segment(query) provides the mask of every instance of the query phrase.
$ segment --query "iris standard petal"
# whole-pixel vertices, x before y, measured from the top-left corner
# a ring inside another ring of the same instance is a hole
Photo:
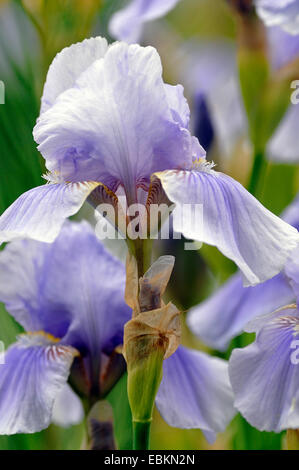
[[[83,407],[81,401],[75,392],[73,392],[72,388],[66,383],[58,395],[54,403],[52,415],[52,422],[57,425],[63,427],[69,427],[73,425],[79,424],[83,420],[84,416],[84,412]]]
[[[257,8],[257,12],[266,25],[269,26],[279,25],[286,31],[292,34],[299,34],[299,0],[255,0],[255,4]]]
[[[65,181],[73,181],[91,180],[101,182],[113,190],[120,183],[124,185],[130,203],[136,199],[136,186],[148,180],[153,172],[171,168],[189,168],[192,160],[192,139],[190,133],[176,121],[169,105],[166,89],[162,79],[162,69],[160,59],[156,49],[149,47],[143,48],[137,45],[128,46],[124,43],[115,43],[108,48],[104,57],[94,62],[85,72],[81,74],[74,87],[61,94],[51,108],[40,116],[34,130],[34,136],[39,145],[39,149],[46,160],[47,168],[52,172],[58,172]]]
[[[9,347],[5,355],[5,363],[0,366],[0,434],[32,433],[37,432],[47,427],[51,423],[53,404],[66,382],[69,374],[70,367],[77,352],[74,348],[55,344],[55,339],[41,334],[35,335],[22,335],[18,342]]]
[[[70,216],[75,214],[81,207],[88,196],[98,184],[93,182],[83,182],[85,183],[49,184],[34,188],[21,195],[0,217],[0,243],[7,242],[17,238],[23,238],[27,237],[45,242],[52,242],[58,234],[65,219]]]
[[[43,330],[60,338],[64,336],[71,320],[71,313],[68,309],[68,304],[67,299],[62,303],[57,299],[57,295],[60,289],[63,290],[63,285],[56,284],[56,277],[50,277],[53,273],[48,269],[50,266],[54,247],[50,244],[28,239],[23,240],[16,240],[7,245],[5,249],[0,252],[0,301],[5,304],[6,309],[25,330],[33,332]],[[65,258],[62,258],[57,269],[64,271],[67,265]],[[71,293],[65,291],[65,296]]]
[[[167,100],[174,120],[180,124],[184,128],[188,129],[190,118],[190,109],[187,101],[184,95],[184,89],[182,85],[178,85],[174,86],[167,84],[165,84],[165,89],[167,96]]]
[[[124,323],[130,318],[130,308],[124,303],[125,269],[122,263],[108,253],[104,247],[96,237],[90,225],[86,222],[77,223],[68,221],[64,225],[59,235],[51,245],[31,240],[20,240],[10,243],[0,255],[0,300],[4,302],[8,311],[28,331],[44,330],[63,339],[64,344],[70,344],[89,353],[99,353],[104,348],[109,352],[122,342],[122,331]]]
[[[61,235],[53,249],[51,262],[48,266],[49,276],[55,278],[57,286],[61,286],[56,295],[57,302],[61,303],[66,302],[68,309],[72,314],[72,320],[66,335],[63,339],[63,344],[71,344],[79,349],[83,348],[94,354],[101,351],[111,354],[115,347],[122,343],[123,337],[123,326],[131,317],[131,310],[124,301],[125,283],[125,268],[123,263],[110,254],[96,237],[91,226],[86,221],[79,224],[68,223],[64,226]],[[51,299],[51,290],[46,294]],[[60,270],[63,262],[64,270]]]
[[[163,370],[163,378],[156,399],[156,404],[162,416],[168,424],[175,427],[186,428],[200,428],[212,439],[214,433],[223,432],[236,412],[233,406],[233,396],[228,376],[228,366],[226,361],[208,355],[204,353],[180,346],[178,350],[169,358],[164,361]]]
[[[243,288],[242,275],[238,273],[233,276],[210,297],[205,301],[191,309],[187,319],[188,325],[194,334],[201,338],[206,344],[213,348],[220,350],[226,350],[231,339],[241,333],[248,321],[257,316],[268,313],[285,305],[292,303],[295,299],[295,295],[285,275],[281,273],[263,283],[253,287]]]
[[[143,24],[147,22],[163,16],[177,4],[179,0],[132,0],[127,6],[114,14],[111,18],[109,25],[109,33],[115,38],[130,43],[139,42],[141,36]]]
[[[166,171],[157,174],[169,199],[178,206],[174,212],[174,230],[182,233],[188,238],[193,239],[217,246],[222,253],[235,262],[244,274],[246,285],[253,285],[266,280],[277,274],[284,266],[290,254],[298,246],[299,236],[297,230],[278,218],[264,207],[236,181],[226,175],[212,170],[203,162],[200,170],[184,171]],[[187,204],[195,206],[196,214],[202,215],[202,222],[195,217],[191,217],[187,209]]]
[[[63,49],[60,53],[57,54],[49,68],[45,84],[41,101],[41,112],[43,112],[50,108],[61,93],[74,85],[76,80],[84,70],[86,70],[94,61],[103,57],[106,52],[108,47],[107,41],[105,38],[97,37],[84,40],[84,41]]]
[[[255,342],[243,349],[234,349],[229,362],[229,374],[235,396],[235,405],[249,423],[260,430],[279,432],[284,429],[299,427],[299,369],[296,349],[299,345],[298,334],[299,321],[298,316],[292,316],[295,310],[283,311],[281,316],[269,316],[268,323],[263,319],[264,326],[260,329]]]

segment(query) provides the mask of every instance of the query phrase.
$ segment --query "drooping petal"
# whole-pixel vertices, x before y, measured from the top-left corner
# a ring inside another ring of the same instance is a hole
[[[61,52],[57,54],[49,68],[46,81],[44,87],[41,103],[41,112],[43,112],[50,108],[59,94],[73,86],[76,80],[84,70],[86,70],[94,61],[103,57],[106,52],[108,47],[107,41],[105,38],[97,37],[84,40],[83,42],[71,45],[70,47],[64,48]]]
[[[267,26],[271,26],[278,25],[286,31],[292,34],[299,34],[299,4],[298,0],[254,0],[257,8],[257,12],[261,18]]]
[[[44,330],[63,339],[64,344],[70,344],[89,353],[98,353],[105,349],[110,352],[122,341],[122,331],[124,323],[130,318],[130,310],[124,302],[125,276],[125,269],[122,263],[109,254],[97,238],[88,223],[65,222],[60,234],[52,244],[43,243],[32,240],[20,240],[10,243],[0,255],[0,298],[5,304],[8,311],[28,331]]]
[[[245,285],[252,285],[262,282],[276,275],[284,266],[290,254],[298,244],[299,236],[297,230],[278,218],[264,207],[236,181],[228,176],[210,169],[206,163],[202,163],[200,170],[184,171],[166,171],[157,174],[169,199],[178,206],[174,212],[174,230],[182,233],[188,238],[193,239],[217,246],[222,253],[234,261],[242,271],[245,277]],[[196,215],[202,216],[202,221],[191,215],[187,209],[187,205],[195,207]]]
[[[39,333],[38,335],[22,335],[17,343],[12,345],[5,354],[5,363],[0,366],[0,434],[32,433],[37,432],[47,427],[51,421],[54,402],[66,383],[69,373],[70,367],[77,352],[74,348],[53,343],[53,339]]]
[[[28,237],[34,239],[45,242],[52,242],[57,236],[65,219],[74,214],[79,210],[88,196],[98,184],[89,181],[84,183],[50,184],[34,188],[23,194],[0,216],[0,243],[7,242],[15,239]]]
[[[295,295],[284,274],[280,273],[271,279],[254,287],[243,287],[242,278],[241,274],[238,273],[233,276],[210,297],[205,301],[190,310],[188,318],[188,325],[192,331],[208,345],[219,350],[226,350],[231,339],[241,333],[248,321],[257,316],[271,312],[278,308],[291,303],[295,301]]]
[[[159,56],[155,49],[149,47],[143,48],[137,45],[128,46],[124,43],[116,43],[109,47],[104,57],[94,62],[78,79],[74,87],[60,94],[53,106],[41,115],[34,130],[34,136],[39,145],[39,149],[46,160],[47,168],[52,172],[57,171],[65,181],[85,181],[90,180],[102,182],[111,189],[121,182],[124,186],[130,199],[135,199],[136,185],[149,180],[152,172],[172,168],[189,168],[192,160],[192,139],[189,131],[181,126],[181,118],[177,121],[168,101],[168,93],[162,79],[162,70]]]
[[[290,314],[286,311],[282,312],[283,316],[270,316],[269,321],[264,323],[257,336],[256,341],[243,349],[234,349],[229,362],[229,370],[230,378],[235,395],[235,405],[249,423],[260,430],[279,432],[284,429],[299,427],[299,386],[298,349],[299,345],[298,332],[299,321],[298,316],[291,316],[294,311],[290,310]]]
[[[299,110],[299,106],[291,104],[273,136],[268,143],[267,152],[269,158],[274,161],[285,163],[295,163],[299,161],[298,134]]]
[[[233,406],[233,396],[228,376],[228,366],[226,361],[210,356],[204,353],[180,346],[173,355],[164,361],[163,370],[163,378],[156,399],[156,404],[162,416],[170,426],[182,428],[199,428],[209,435],[210,439],[214,437],[212,433],[222,432],[226,427],[236,412]]]
[[[110,21],[109,28],[110,34],[115,38],[130,43],[139,42],[141,36],[143,23],[156,19],[165,15],[177,4],[179,0],[132,0],[127,6],[113,15]]]
[[[83,420],[84,416],[84,412],[82,404],[79,398],[71,388],[68,384],[65,384],[55,400],[52,415],[52,422],[57,425],[63,427],[69,427],[78,424]]]

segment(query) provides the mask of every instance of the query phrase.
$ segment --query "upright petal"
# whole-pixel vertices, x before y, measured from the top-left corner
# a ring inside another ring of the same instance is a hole
[[[268,322],[264,321],[264,325],[259,331],[255,342],[243,349],[234,349],[229,362],[229,374],[235,396],[235,405],[249,423],[260,430],[279,432],[284,429],[299,427],[299,385],[298,350],[299,342],[298,338],[299,324],[298,313],[292,310],[281,312],[283,316],[270,316]]]
[[[175,427],[186,428],[201,428],[212,441],[213,434],[224,430],[236,412],[233,406],[233,394],[229,383],[227,363],[223,360],[208,355],[199,351],[191,350],[181,346],[172,356],[164,361],[163,370],[163,379],[156,398],[156,404],[162,416],[168,424]]]
[[[106,52],[108,47],[107,41],[105,38],[97,37],[84,40],[83,42],[71,45],[70,47],[64,48],[61,52],[57,54],[49,68],[46,81],[44,87],[41,103],[41,112],[45,111],[52,106],[58,96],[64,91],[73,86],[76,80],[84,70],[86,70],[94,61],[103,57]]]
[[[45,242],[52,242],[57,236],[65,219],[74,214],[79,210],[88,196],[98,184],[91,182],[83,182],[85,183],[49,184],[34,188],[23,194],[0,216],[0,243],[7,242],[15,239],[28,237],[37,240]]]
[[[210,297],[205,301],[191,309],[188,316],[188,325],[192,331],[208,345],[219,350],[226,350],[231,339],[241,333],[248,321],[257,316],[271,312],[278,308],[291,303],[295,301],[295,295],[288,281],[283,273],[281,273],[263,283],[253,287],[243,288],[242,275],[238,273],[233,276]]]
[[[77,80],[74,87],[60,94],[52,107],[41,115],[34,129],[34,135],[49,170],[58,172],[65,181],[82,181],[90,180],[102,182],[111,189],[121,183],[125,188],[130,199],[136,200],[136,185],[149,180],[152,172],[172,168],[189,168],[192,160],[192,139],[188,130],[181,126],[181,116],[178,123],[168,101],[169,97],[162,79],[162,69],[159,56],[155,49],[149,47],[143,48],[137,45],[128,46],[124,43],[115,43],[109,47],[104,57],[94,62]]]
[[[167,84],[165,84],[165,89],[167,96],[167,100],[174,120],[180,124],[184,128],[188,129],[190,118],[190,111],[188,103],[184,95],[184,89],[182,85],[178,85],[174,86]]]
[[[147,22],[163,16],[177,4],[179,0],[132,0],[127,6],[113,15],[110,21],[109,28],[110,34],[115,38],[130,43],[139,42],[141,36],[143,24]]]
[[[299,236],[297,230],[278,218],[264,207],[237,182],[228,176],[210,169],[207,163],[203,162],[199,166],[200,171],[167,171],[157,174],[169,199],[178,206],[174,212],[174,229],[189,238],[217,246],[224,254],[235,262],[244,274],[246,285],[253,285],[264,281],[280,272],[284,266],[290,254],[298,246]],[[196,214],[202,215],[202,222],[196,218],[186,216],[188,205],[195,205]]]
[[[0,434],[32,433],[37,432],[47,427],[51,421],[54,402],[66,383],[69,373],[70,367],[77,352],[74,348],[59,345],[54,343],[52,338],[40,334],[38,335],[22,335],[17,343],[11,346],[5,354],[5,363],[0,366]]]

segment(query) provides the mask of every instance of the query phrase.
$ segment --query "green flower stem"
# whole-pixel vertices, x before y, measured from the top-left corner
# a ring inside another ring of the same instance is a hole
[[[151,421],[142,422],[134,421],[133,422],[133,450],[149,450],[150,434]]]
[[[251,174],[249,181],[248,188],[249,192],[255,196],[257,196],[261,189],[263,185],[263,180],[264,180],[267,163],[264,156],[264,152],[260,151],[256,151],[254,154],[254,159]]]
[[[150,429],[155,398],[162,379],[162,368],[164,355],[164,351],[161,347],[159,339],[146,335],[137,338],[128,343],[126,350],[128,369],[128,397],[132,413],[133,431],[133,449],[136,450],[140,449],[149,450],[149,441]]]

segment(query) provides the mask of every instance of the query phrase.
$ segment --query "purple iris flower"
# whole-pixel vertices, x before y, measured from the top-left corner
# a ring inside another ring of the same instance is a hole
[[[180,0],[132,0],[126,7],[116,12],[112,17],[109,24],[109,30],[111,35],[116,39],[130,43],[139,42],[142,34],[143,26],[146,22],[152,21],[165,15],[172,9],[173,9]]]
[[[294,34],[294,35],[299,34],[299,0],[255,0],[255,4],[257,9],[257,12],[261,18],[267,26],[275,26],[277,25],[289,33]]]
[[[239,266],[243,273],[247,284],[257,284],[277,274],[283,267],[290,253],[298,244],[298,232],[266,209],[237,182],[228,176],[213,170],[213,164],[206,161],[204,150],[188,130],[189,120],[189,108],[180,85],[174,86],[163,83],[161,61],[155,48],[115,43],[108,47],[106,40],[98,37],[84,41],[63,50],[54,60],[49,70],[42,99],[41,113],[34,130],[34,137],[46,162],[49,184],[35,188],[23,194],[0,218],[0,242],[22,237],[30,237],[39,241],[51,242],[56,238],[65,219],[76,213],[88,197],[95,201],[101,188],[116,197],[115,192],[122,190],[125,194],[129,205],[140,201],[140,192],[147,195],[153,175],[161,181],[161,200],[166,196],[181,209],[184,204],[198,204],[203,206],[203,222],[201,230],[191,217],[174,217],[174,229],[187,237],[216,246]]]
[[[54,409],[54,422],[71,423],[76,418],[82,418],[79,399],[66,384],[69,377],[76,390],[92,402],[105,395],[125,370],[125,362],[121,355],[115,352],[115,348],[122,343],[123,325],[131,317],[131,311],[124,301],[125,270],[121,262],[112,257],[98,240],[87,222],[77,223],[66,222],[60,234],[52,245],[32,240],[15,240],[0,253],[0,300],[5,303],[6,309],[25,330],[4,354],[5,363],[0,366],[0,434],[7,434],[35,432],[49,426]]]
[[[219,350],[226,350],[231,339],[241,333],[247,323],[256,317],[266,314],[296,301],[296,297],[292,283],[288,274],[292,265],[292,260],[287,261],[284,271],[280,273],[267,281],[254,287],[244,288],[242,284],[242,276],[240,272],[235,274],[209,298],[200,304],[191,309],[188,316],[187,323],[191,330],[207,344],[212,347]],[[291,205],[282,213],[282,218],[298,229],[299,227],[299,196],[297,196]],[[297,252],[297,249],[292,257],[293,259]]]
[[[235,349],[232,354],[229,363],[230,378],[235,395],[235,405],[250,424],[261,430],[280,432],[285,429],[298,429],[299,425],[299,317],[298,306],[294,304],[254,319],[246,326],[246,331],[256,333],[256,338],[253,343],[242,349]],[[298,251],[296,258],[288,267],[286,271],[294,290],[298,305],[299,282],[299,274]]]
[[[240,272],[235,275],[209,299],[191,310],[188,320],[189,327],[209,345],[220,350],[225,350],[230,340],[243,330],[250,333],[256,333],[256,340],[246,348],[234,350],[229,361],[229,374],[235,397],[235,406],[251,425],[262,431],[272,431],[279,432],[285,429],[299,428],[299,313],[298,308],[299,282],[299,253],[297,249],[282,272],[259,286],[243,288]],[[284,211],[283,218],[299,228],[299,197]]]
[[[123,341],[123,325],[131,318],[131,311],[124,301],[125,271],[123,264],[108,253],[96,237],[87,222],[76,223],[66,222],[56,240],[51,244],[30,240],[16,240],[9,244],[0,255],[0,297],[9,312],[24,328],[26,332],[18,337],[17,342],[10,346],[5,354],[5,363],[0,366],[0,434],[7,434],[35,432],[48,426],[51,421],[64,425],[82,420],[82,408],[80,400],[67,383],[68,379],[75,391],[84,396],[92,403],[106,395],[125,370],[125,360],[115,350]],[[187,428],[201,428],[209,440],[214,440],[216,432],[223,431],[235,413],[232,390],[229,383],[227,362],[201,352],[181,347],[164,363],[164,376],[156,400],[157,405],[164,419],[172,426]]]

